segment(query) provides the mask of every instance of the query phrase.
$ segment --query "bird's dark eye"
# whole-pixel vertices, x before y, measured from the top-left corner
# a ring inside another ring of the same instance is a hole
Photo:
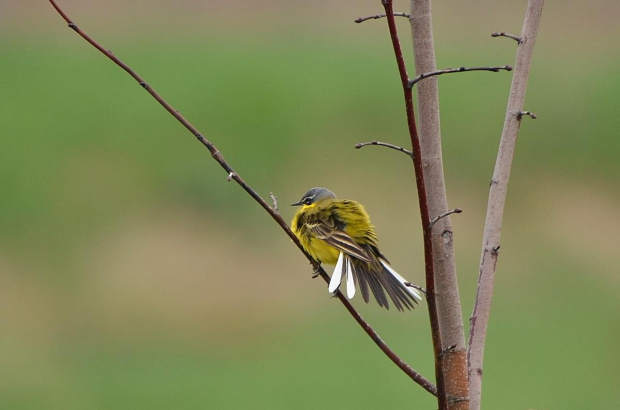
[[[303,203],[307,205],[311,204],[311,198],[305,198],[303,201]]]

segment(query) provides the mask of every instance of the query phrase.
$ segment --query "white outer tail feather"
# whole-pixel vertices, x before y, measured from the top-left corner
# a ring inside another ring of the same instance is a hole
[[[406,280],[401,276],[385,261],[381,259],[380,260],[383,265],[392,275],[393,276],[402,283],[409,293],[416,299],[420,302],[422,301],[422,297],[419,291],[416,289],[412,287],[406,285],[404,284],[409,282]]]
[[[341,251],[340,253],[337,262],[330,281],[328,289],[329,293],[334,293],[340,285],[342,278],[342,270],[344,255]]]
[[[346,257],[346,264],[347,270],[346,268],[347,290],[347,295],[348,299],[352,299],[354,296],[356,291],[355,284],[353,277],[353,269],[352,267],[350,258]]]

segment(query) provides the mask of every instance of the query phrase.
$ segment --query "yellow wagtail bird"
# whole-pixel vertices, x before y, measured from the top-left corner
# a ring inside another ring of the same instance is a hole
[[[398,310],[411,309],[422,299],[420,292],[416,289],[405,285],[406,280],[391,268],[387,259],[380,251],[377,245],[378,239],[366,210],[361,204],[351,200],[339,200],[329,189],[317,187],[309,190],[300,201],[291,205],[301,207],[294,216],[291,227],[293,231],[306,251],[320,263],[336,265],[328,287],[329,293],[334,293],[340,285],[343,277],[346,277],[347,297],[352,299],[358,285],[365,303],[369,303],[369,288],[380,306],[389,309],[389,305],[386,292]]]

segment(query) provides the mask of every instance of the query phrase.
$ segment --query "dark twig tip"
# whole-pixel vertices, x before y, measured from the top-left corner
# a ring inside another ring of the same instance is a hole
[[[523,116],[528,116],[533,119],[537,119],[538,118],[536,114],[532,112],[528,111],[522,111],[518,113],[517,114],[517,119],[520,120],[521,120]]]

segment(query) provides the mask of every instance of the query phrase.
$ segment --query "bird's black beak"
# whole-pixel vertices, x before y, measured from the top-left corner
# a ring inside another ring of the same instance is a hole
[[[291,206],[298,206],[302,205],[302,202],[301,201],[291,204]]]

